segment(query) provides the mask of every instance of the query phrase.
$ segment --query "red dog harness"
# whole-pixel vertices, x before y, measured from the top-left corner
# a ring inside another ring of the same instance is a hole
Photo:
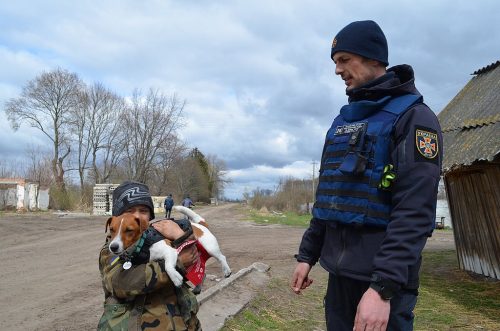
[[[184,248],[193,244],[196,244],[198,250],[200,254],[197,260],[190,266],[186,269],[186,273],[185,277],[195,286],[201,284],[204,278],[206,269],[205,268],[206,262],[210,257],[210,256],[202,245],[196,240],[190,240],[183,243],[176,249],[179,254]]]

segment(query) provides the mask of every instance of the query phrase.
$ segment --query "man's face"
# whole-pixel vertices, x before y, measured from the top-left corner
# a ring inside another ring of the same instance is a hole
[[[379,76],[376,65],[376,61],[370,60],[355,54],[342,51],[334,53],[333,60],[336,66],[335,71],[336,74],[341,76],[346,85],[346,91],[348,91],[361,86]]]
[[[125,213],[129,213],[133,215],[140,220],[143,221],[149,222],[150,221],[150,217],[151,215],[150,210],[147,206],[143,205],[135,205],[126,210]]]

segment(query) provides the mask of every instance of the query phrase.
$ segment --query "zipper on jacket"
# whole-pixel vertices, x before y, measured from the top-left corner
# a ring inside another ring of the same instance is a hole
[[[340,235],[340,239],[342,247],[342,249],[340,253],[336,262],[335,268],[335,272],[336,276],[339,276],[339,268],[342,261],[343,257],[345,253],[346,245],[345,239],[346,233],[346,226],[342,225],[342,229]]]

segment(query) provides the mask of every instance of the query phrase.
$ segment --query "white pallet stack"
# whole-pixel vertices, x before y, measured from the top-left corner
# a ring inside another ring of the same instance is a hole
[[[111,215],[112,209],[112,194],[114,190],[119,184],[96,184],[93,189],[93,215]]]

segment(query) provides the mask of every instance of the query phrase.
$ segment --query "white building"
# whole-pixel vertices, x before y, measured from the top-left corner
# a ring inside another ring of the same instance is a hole
[[[37,183],[34,183],[26,179],[18,178],[0,178],[0,209],[6,209],[11,208],[17,210],[27,210],[31,211],[38,210],[47,210],[49,205],[49,188],[41,189]]]
[[[438,197],[436,209],[436,227],[439,226],[445,227],[452,228],[452,224],[451,217],[449,210],[448,202],[445,189],[443,178],[441,178],[438,188]]]

